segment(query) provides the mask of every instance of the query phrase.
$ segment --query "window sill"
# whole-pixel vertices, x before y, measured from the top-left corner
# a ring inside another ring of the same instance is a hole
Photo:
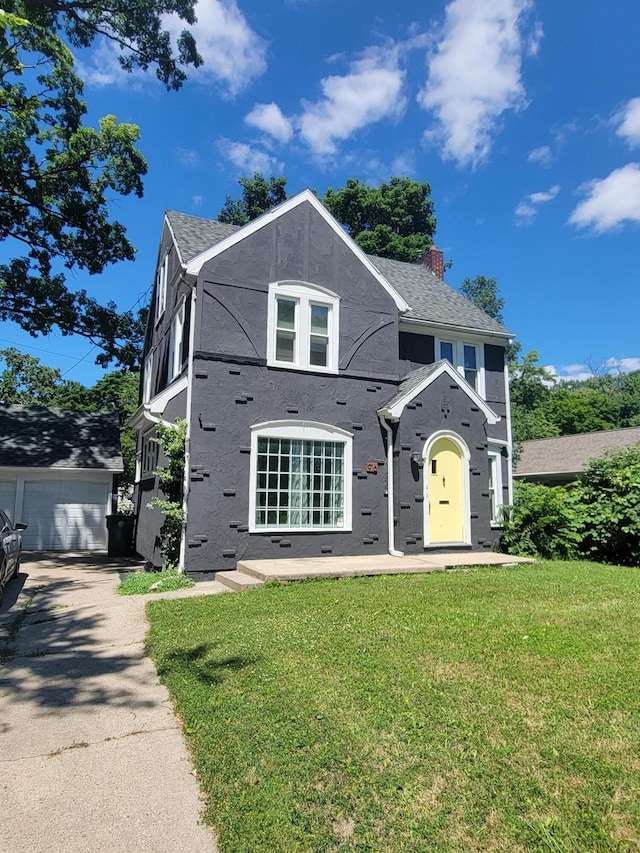
[[[262,527],[258,528],[249,526],[249,534],[264,534],[275,535],[284,534],[291,535],[295,534],[342,533],[352,533],[352,527],[348,526],[331,528],[321,527],[291,528],[281,527]]]
[[[271,361],[267,360],[267,367],[299,372],[329,375],[338,375],[339,371],[337,368],[328,367],[304,366],[292,363]]]

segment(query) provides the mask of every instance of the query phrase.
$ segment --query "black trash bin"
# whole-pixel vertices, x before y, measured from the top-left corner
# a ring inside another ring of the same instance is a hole
[[[108,556],[113,557],[129,557],[134,555],[133,537],[135,522],[135,515],[113,514],[106,516],[106,520],[108,533]]]

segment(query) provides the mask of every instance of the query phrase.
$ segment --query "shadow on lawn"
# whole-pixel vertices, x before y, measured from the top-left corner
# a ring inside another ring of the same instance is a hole
[[[201,683],[208,686],[215,686],[221,684],[229,673],[239,671],[260,661],[260,656],[239,656],[215,657],[215,651],[218,644],[212,643],[207,643],[188,649],[178,649],[162,656],[156,662],[158,674],[162,677],[171,673],[178,669],[188,669],[189,673]]]

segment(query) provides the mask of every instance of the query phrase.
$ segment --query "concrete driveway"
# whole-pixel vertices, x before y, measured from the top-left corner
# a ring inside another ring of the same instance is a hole
[[[147,596],[119,597],[113,592],[124,564],[101,556],[41,554],[24,556],[20,577],[8,584],[0,610],[0,654],[5,661],[0,667],[0,753],[2,820],[0,847],[13,853],[81,853],[111,851],[215,853],[216,846],[212,832],[199,822],[201,807],[197,782],[167,693],[142,647],[147,627],[143,608]]]

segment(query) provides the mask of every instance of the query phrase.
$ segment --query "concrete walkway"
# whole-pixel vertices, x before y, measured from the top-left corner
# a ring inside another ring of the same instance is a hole
[[[20,853],[98,853],[102,851],[148,853],[214,853],[216,846],[212,832],[199,822],[202,805],[188,754],[166,690],[160,683],[152,663],[144,654],[143,643],[147,628],[143,607],[149,596],[120,597],[114,593],[122,566],[101,556],[51,554],[25,557],[19,578],[8,583],[0,609],[0,655],[6,659],[0,670],[0,759],[2,818],[0,849]],[[200,584],[196,589],[163,594],[163,598],[223,591],[219,583]]]

